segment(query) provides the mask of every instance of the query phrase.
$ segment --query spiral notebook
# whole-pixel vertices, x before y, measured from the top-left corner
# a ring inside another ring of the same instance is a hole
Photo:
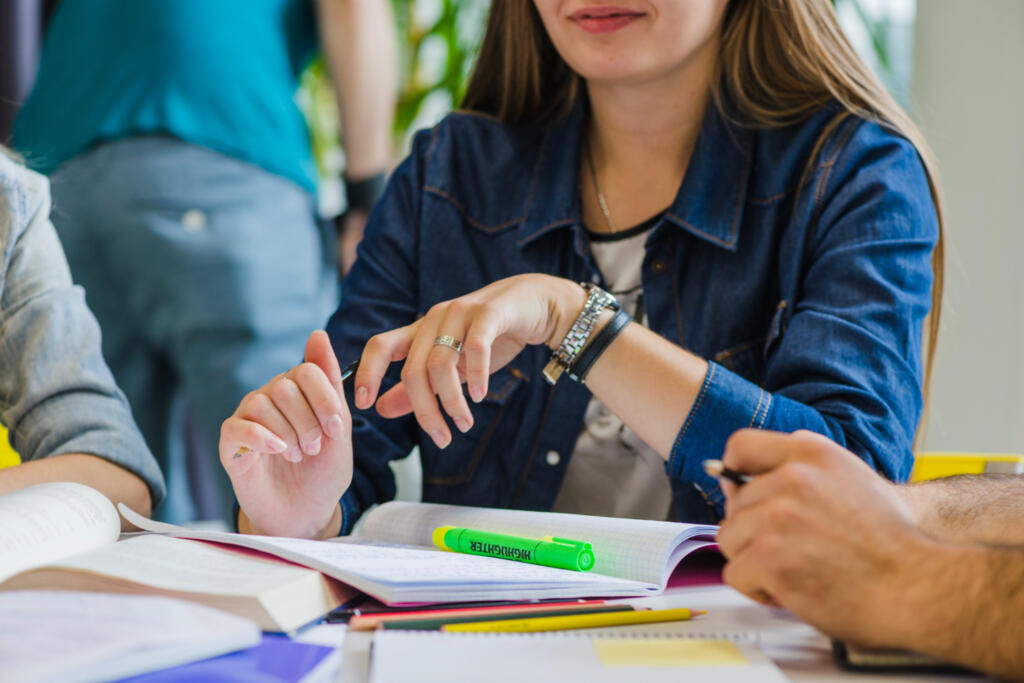
[[[757,646],[757,636],[743,634],[619,632],[600,631],[499,634],[385,630],[375,633],[370,658],[370,683],[395,683],[413,680],[423,683],[515,683],[549,681],[564,683],[620,683],[624,681],[642,681],[646,683],[677,683],[682,680],[698,680],[702,683],[732,683],[738,680],[775,682],[788,680]]]
[[[716,549],[713,526],[530,511],[419,503],[388,502],[367,513],[360,535],[325,541],[268,537],[189,529],[149,520],[120,505],[121,514],[138,528],[175,537],[209,541],[249,548],[318,570],[388,604],[552,598],[643,596],[662,594],[683,557]],[[432,543],[433,532],[439,526],[458,526],[533,538],[552,536],[582,540],[592,544],[596,563],[591,571],[580,572],[490,557],[439,551]]]

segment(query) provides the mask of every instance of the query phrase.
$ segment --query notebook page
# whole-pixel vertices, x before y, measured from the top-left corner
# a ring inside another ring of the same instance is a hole
[[[663,587],[668,578],[668,562],[674,550],[686,539],[703,536],[712,539],[717,527],[645,520],[625,519],[569,514],[417,503],[389,502],[371,511],[363,525],[361,536],[376,540],[432,547],[431,535],[435,528],[446,525],[480,529],[492,532],[531,537],[557,536],[591,543],[595,556],[594,572],[610,576],[615,576]]]
[[[642,681],[646,683],[678,683],[687,679],[704,683],[733,683],[737,681],[786,681],[785,677],[756,646],[732,635],[701,634],[697,637],[675,634],[653,634],[561,632],[525,634],[454,634],[441,632],[383,630],[374,634],[370,666],[370,683],[395,683],[412,680],[422,683],[468,683],[485,680],[491,683],[520,683],[533,680],[557,680],[561,683],[620,683],[624,681]]]
[[[167,598],[58,591],[12,591],[0,594],[0,679],[14,681],[102,681],[118,679],[217,655],[256,645],[261,637],[255,623],[213,609]]]
[[[431,550],[426,548],[376,543],[354,539],[340,539],[336,542],[248,535],[188,529],[146,519],[121,504],[119,508],[126,519],[141,528],[182,538],[209,540],[259,550],[316,569],[388,602],[408,602],[531,597],[623,596],[651,594],[658,591],[658,586],[589,572],[576,572],[492,558]]]
[[[69,482],[55,482],[40,484],[0,496],[0,582],[23,570],[116,541],[120,533],[120,520],[115,509],[108,499],[96,490],[81,484]]]
[[[291,582],[309,580],[315,586],[319,586],[319,575],[307,569],[268,559],[244,556],[208,545],[159,535],[142,535],[128,538],[108,546],[51,563],[48,566],[88,571],[133,581],[167,590],[204,593],[233,596],[257,596]]]

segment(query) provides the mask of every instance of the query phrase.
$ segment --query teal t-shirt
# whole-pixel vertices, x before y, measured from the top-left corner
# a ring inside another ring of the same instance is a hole
[[[35,168],[46,173],[100,141],[117,139],[136,134],[167,134],[257,165],[314,190],[315,172],[305,120],[294,99],[300,75],[317,48],[313,0],[62,0],[48,30],[36,83],[15,124],[14,144]]]

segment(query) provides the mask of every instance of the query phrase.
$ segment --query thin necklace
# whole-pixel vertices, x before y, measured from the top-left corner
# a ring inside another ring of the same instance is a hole
[[[598,182],[595,164],[592,155],[590,142],[588,138],[585,146],[586,155],[592,183],[595,191],[599,206],[608,227],[611,233],[615,233],[617,229],[612,219],[605,199]]]

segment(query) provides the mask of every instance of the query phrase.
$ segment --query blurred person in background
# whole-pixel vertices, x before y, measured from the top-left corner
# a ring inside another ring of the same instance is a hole
[[[317,217],[315,172],[306,122],[294,99],[300,76],[320,44],[337,91],[345,143],[349,212],[346,222],[357,235],[388,168],[398,64],[393,21],[388,2],[314,0],[62,0],[48,28],[37,81],[15,124],[15,143],[33,167],[52,176],[56,226],[66,250],[74,279],[83,286],[103,331],[103,353],[129,399],[140,428],[170,478],[173,504],[161,516],[170,520],[227,515],[231,490],[214,457],[220,424],[248,392],[301,359],[304,338],[338,303],[336,237]],[[195,420],[198,454],[187,475],[200,506],[197,510],[182,488],[181,394]]]

